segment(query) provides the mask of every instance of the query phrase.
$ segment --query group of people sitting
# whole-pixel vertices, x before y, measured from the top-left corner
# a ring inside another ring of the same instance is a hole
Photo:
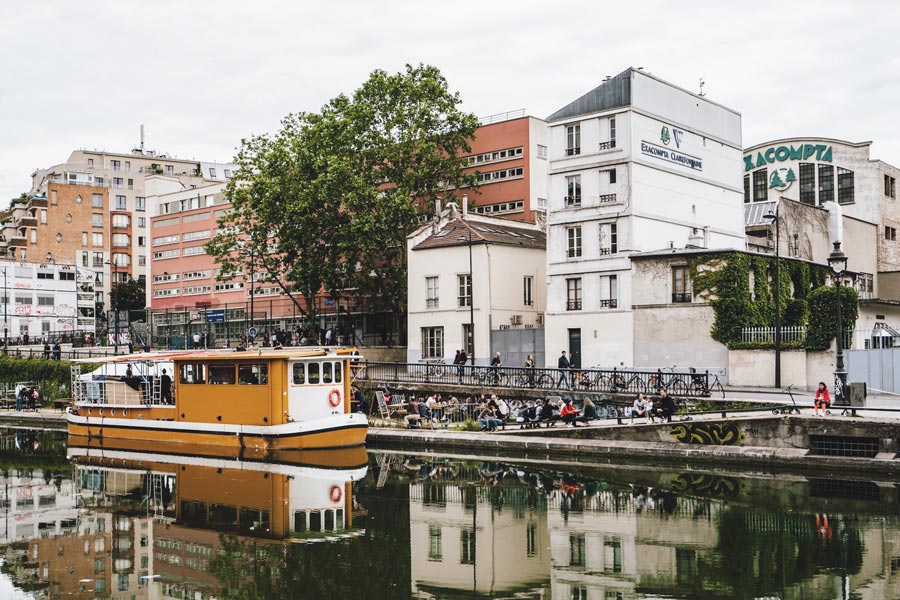
[[[645,399],[643,393],[638,394],[633,403],[631,411],[631,423],[634,423],[635,418],[644,418],[649,423],[653,423],[657,418],[663,421],[670,422],[672,417],[676,410],[674,399],[668,395],[667,390],[664,388],[659,391],[659,400],[655,405],[653,399]]]
[[[578,423],[586,423],[599,418],[597,408],[591,399],[585,397],[580,411],[575,405],[573,399],[554,401],[551,397],[543,401],[526,402],[519,410],[516,420],[522,427],[538,427],[543,424],[551,425],[560,420],[567,425],[577,427]]]

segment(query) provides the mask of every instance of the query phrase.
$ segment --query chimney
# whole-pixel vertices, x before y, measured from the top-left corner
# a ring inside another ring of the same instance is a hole
[[[436,218],[440,215],[441,211],[441,200],[439,199],[435,199],[434,208],[434,213]]]
[[[704,245],[703,247],[708,249],[710,246],[709,247],[710,238],[709,231],[709,227],[708,225],[703,227],[703,233]]]
[[[463,194],[462,199],[462,214],[465,218],[468,214],[468,196],[467,194]]]

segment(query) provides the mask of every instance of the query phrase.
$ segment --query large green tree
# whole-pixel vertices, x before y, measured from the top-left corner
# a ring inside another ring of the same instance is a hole
[[[406,283],[405,237],[433,210],[434,200],[448,196],[455,187],[474,184],[474,177],[463,173],[466,162],[460,155],[470,150],[469,141],[478,125],[476,117],[459,110],[459,95],[450,92],[446,81],[436,67],[407,65],[405,71],[391,75],[377,70],[352,96],[340,95],[324,106],[320,112],[288,115],[275,135],[261,135],[243,140],[235,161],[239,167],[225,190],[232,209],[219,220],[220,232],[206,247],[222,266],[222,279],[241,271],[246,279],[271,281],[291,298],[299,312],[313,322],[317,316],[315,296],[323,290],[336,297],[343,289],[354,288],[389,310],[405,313]]]

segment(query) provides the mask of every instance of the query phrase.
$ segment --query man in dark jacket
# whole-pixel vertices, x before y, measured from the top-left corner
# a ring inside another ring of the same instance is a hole
[[[558,360],[559,377],[557,383],[557,388],[561,387],[562,384],[565,383],[565,388],[570,389],[568,378],[568,371],[570,367],[570,363],[566,355],[566,351],[562,351],[560,358]]]
[[[672,416],[676,410],[676,406],[673,398],[669,396],[666,389],[662,388],[660,391],[660,399],[656,411],[656,415],[668,422],[671,422]]]

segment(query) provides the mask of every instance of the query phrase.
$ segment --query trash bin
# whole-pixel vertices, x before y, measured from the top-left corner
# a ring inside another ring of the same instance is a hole
[[[866,384],[865,382],[852,382],[847,384],[849,401],[849,406],[855,408],[864,407],[867,393]]]

